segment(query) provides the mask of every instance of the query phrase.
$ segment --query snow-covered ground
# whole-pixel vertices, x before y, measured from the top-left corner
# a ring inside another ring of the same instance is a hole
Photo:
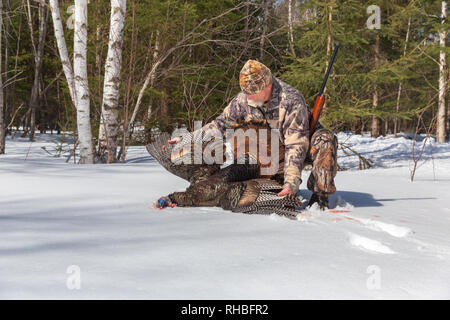
[[[90,298],[207,299],[231,299],[370,298],[450,298],[450,144],[428,144],[414,181],[410,183],[411,155],[411,140],[409,136],[373,138],[339,132],[338,138],[375,163],[373,169],[357,171],[358,159],[339,152],[339,164],[351,170],[337,172],[336,183],[338,190],[329,203],[339,212],[321,212],[315,208],[305,211],[296,221],[276,216],[247,215],[227,212],[217,208],[177,208],[157,210],[151,208],[152,202],[161,196],[186,187],[189,183],[163,170],[147,153],[144,147],[130,147],[127,164],[83,166],[65,162],[65,157],[53,158],[40,147],[45,146],[50,152],[57,136],[38,135],[37,142],[31,144],[25,139],[7,139],[7,154],[0,157],[0,298],[48,298],[67,299]],[[311,196],[305,187],[309,172],[304,172],[301,194],[306,200]]]

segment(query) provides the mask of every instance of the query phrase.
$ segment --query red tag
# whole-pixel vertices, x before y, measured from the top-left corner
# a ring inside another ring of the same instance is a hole
[[[334,213],[348,213],[352,211],[344,210],[329,210],[329,212]]]

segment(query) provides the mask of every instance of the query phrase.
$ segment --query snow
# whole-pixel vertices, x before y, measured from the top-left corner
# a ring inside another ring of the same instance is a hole
[[[314,207],[302,213],[296,221],[277,216],[247,215],[228,212],[218,208],[175,208],[156,210],[150,206],[158,197],[186,187],[187,182],[167,172],[150,157],[143,146],[129,148],[127,163],[108,165],[77,165],[63,157],[52,157],[40,147],[46,147],[50,152],[59,138],[55,135],[39,135],[33,144],[19,137],[7,139],[7,154],[0,156],[0,298],[5,299],[83,299],[113,298],[164,299],[385,299],[450,298],[450,144],[428,141],[414,181],[410,181],[412,138],[406,134],[378,138],[341,132],[338,139],[374,162],[374,167],[368,170],[357,170],[358,158],[339,153],[339,165],[350,170],[339,171],[336,180],[338,191],[329,201],[336,211],[323,212]],[[307,200],[311,195],[305,188],[309,172],[304,172],[300,194]],[[80,289],[73,289],[73,279],[79,279]],[[417,142],[418,151],[425,140],[422,135]]]

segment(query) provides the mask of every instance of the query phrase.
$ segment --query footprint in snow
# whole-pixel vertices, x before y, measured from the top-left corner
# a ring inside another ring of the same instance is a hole
[[[364,237],[356,234],[350,233],[349,234],[349,241],[351,245],[357,248],[374,253],[390,254],[394,254],[397,253],[387,246],[376,240]]]
[[[394,237],[401,238],[405,237],[413,232],[412,230],[406,227],[398,226],[396,225],[370,219],[359,219],[362,224],[363,224],[371,230],[385,232]]]

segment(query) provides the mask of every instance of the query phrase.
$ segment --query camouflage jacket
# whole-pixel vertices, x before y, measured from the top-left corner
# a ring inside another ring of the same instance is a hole
[[[234,125],[242,121],[266,119],[272,129],[278,129],[281,141],[285,147],[284,178],[284,187],[289,187],[296,193],[299,189],[301,182],[301,174],[306,156],[309,148],[309,124],[311,116],[311,112],[302,94],[297,90],[283,81],[273,77],[273,87],[271,99],[262,107],[255,107],[247,105],[247,98],[245,93],[241,92],[235,96],[225,109],[221,115],[211,122],[203,127],[202,130],[218,129],[223,134]],[[316,129],[323,128],[319,122]]]

